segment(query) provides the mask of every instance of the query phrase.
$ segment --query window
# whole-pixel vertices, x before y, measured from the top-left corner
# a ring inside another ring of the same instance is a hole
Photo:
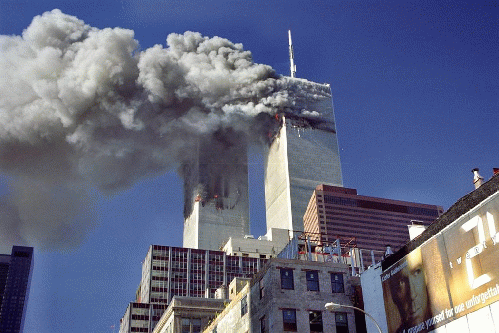
[[[296,314],[296,310],[294,309],[284,309],[283,312],[283,330],[286,331],[297,331]]]
[[[310,311],[309,314],[309,318],[310,332],[313,333],[321,333],[323,332],[322,313],[319,311]]]
[[[260,333],[267,333],[266,326],[265,316],[264,315],[261,319],[260,317]]]
[[[182,318],[181,323],[181,332],[184,333],[190,333],[190,320],[187,318]]]
[[[307,290],[310,291],[319,291],[319,286],[318,271],[306,271],[307,286]]]
[[[181,333],[200,333],[201,331],[201,320],[198,318],[182,318],[181,321]]]
[[[347,317],[346,313],[341,312],[337,312],[336,314],[335,312],[336,330],[336,332],[339,333],[348,333],[348,324]]]
[[[294,289],[293,274],[293,270],[291,269],[285,269],[281,268],[280,270],[281,278],[281,289],[288,289],[292,290]]]
[[[343,274],[341,273],[331,273],[331,278],[332,292],[335,293],[344,293],[344,287],[343,278]]]
[[[263,279],[259,281],[259,291],[260,299],[262,299],[263,298],[265,294],[265,290],[264,286]]]
[[[241,300],[241,317],[245,315],[248,311],[247,296],[246,294]]]
[[[192,329],[192,333],[200,333],[201,331],[201,320],[199,319],[191,319]]]

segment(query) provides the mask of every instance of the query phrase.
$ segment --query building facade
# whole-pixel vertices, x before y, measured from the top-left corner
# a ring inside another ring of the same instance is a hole
[[[270,332],[274,333],[283,332],[323,332],[352,333],[357,332],[355,313],[350,309],[345,308],[336,312],[326,311],[324,307],[327,302],[334,302],[345,305],[354,305],[356,296],[355,287],[360,284],[358,277],[350,277],[348,264],[316,262],[305,260],[273,258],[251,282],[249,286],[242,289],[226,308],[203,332],[207,333],[220,332],[242,333],[247,332],[261,333]]]
[[[151,332],[174,297],[207,298],[215,298],[215,293],[220,286],[227,286],[236,277],[250,277],[259,271],[267,259],[242,256],[232,256],[220,251],[205,250],[155,245],[151,245],[142,265],[142,276],[140,284],[137,290],[135,302],[130,303],[121,322],[120,333],[137,332]]]
[[[408,243],[398,251],[384,260],[381,265],[382,273],[372,275],[376,279],[372,283],[382,285],[382,295],[365,297],[364,302],[372,308],[384,304],[388,333],[409,332],[470,333],[495,332],[499,331],[499,271],[497,263],[499,259],[499,173],[490,180],[459,200],[452,206],[418,237]],[[365,288],[373,288],[368,283]]]
[[[330,85],[310,82],[302,79],[288,78],[290,85],[288,89],[295,97],[295,109],[301,109],[301,114],[282,112],[276,116],[277,130],[272,136],[266,153],[265,164],[265,194],[267,229],[274,228],[287,229],[291,231],[303,231],[303,219],[310,196],[318,184],[327,184],[342,186],[342,177],[331,92]],[[304,94],[301,89],[307,90]]]
[[[183,297],[175,296],[158,323],[154,329],[153,333],[200,333],[203,327],[207,326],[211,320],[224,310],[225,306],[228,302],[228,299],[218,299]]]
[[[415,203],[358,195],[356,189],[324,185],[320,185],[315,188],[309,202],[308,207],[303,219],[305,231],[316,241],[329,242],[339,239],[355,238],[357,247],[368,250],[385,251],[387,244],[394,249],[399,249],[409,241],[409,235],[408,226],[415,222],[427,226],[434,222],[437,217],[443,213],[443,208],[439,206]]]
[[[0,332],[9,333],[17,333],[23,331],[24,322],[28,299],[33,268],[33,247],[13,246],[12,251],[10,255],[0,255]]]
[[[214,250],[219,250],[231,236],[242,238],[250,233],[249,216],[248,172],[247,157],[247,144],[243,135],[231,131],[229,132],[221,132],[214,136],[200,141],[191,159],[183,165],[182,172],[184,180],[184,223],[183,246],[187,248]]]

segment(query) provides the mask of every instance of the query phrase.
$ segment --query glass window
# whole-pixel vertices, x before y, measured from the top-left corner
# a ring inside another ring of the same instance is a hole
[[[339,333],[348,333],[348,327],[347,314],[342,312],[336,312],[335,314],[336,328],[336,332]]]
[[[181,321],[181,332],[184,333],[201,333],[201,319],[197,318],[182,318]]]
[[[309,314],[309,318],[310,332],[313,333],[322,333],[323,331],[322,312],[318,311],[310,311]]]
[[[296,310],[294,309],[284,309],[283,312],[283,330],[286,331],[297,331],[296,314]]]
[[[247,299],[247,295],[245,295],[241,300],[241,317],[245,315],[247,312],[248,308]]]
[[[307,290],[312,291],[319,291],[319,286],[318,271],[306,271],[307,286]]]
[[[335,293],[344,293],[344,289],[343,274],[341,273],[331,273],[331,278],[332,292]]]
[[[265,293],[264,285],[263,280],[260,280],[259,283],[259,291],[260,299],[262,299],[264,297]]]
[[[290,290],[294,289],[293,274],[293,270],[291,269],[285,269],[281,268],[280,270],[281,276],[281,289],[290,289]]]
[[[190,320],[187,318],[182,318],[181,323],[181,332],[184,333],[190,333]]]
[[[264,315],[261,319],[260,317],[260,333],[267,333],[266,326],[265,316]]]
[[[191,319],[192,327],[192,333],[201,333],[201,320],[199,319]]]

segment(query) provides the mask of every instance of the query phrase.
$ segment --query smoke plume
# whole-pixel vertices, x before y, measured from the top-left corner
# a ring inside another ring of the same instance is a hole
[[[194,32],[167,35],[166,47],[159,45],[141,51],[132,30],[117,28],[97,29],[56,9],[35,18],[20,36],[0,36],[0,162],[0,171],[10,179],[10,195],[0,201],[2,212],[0,216],[0,242],[28,243],[45,247],[59,248],[73,245],[83,238],[87,227],[74,222],[89,203],[88,188],[96,188],[105,193],[111,193],[129,186],[144,177],[158,174],[190,160],[189,152],[199,141],[221,132],[236,132],[247,140],[262,141],[266,136],[275,113],[316,116],[316,110],[303,110],[302,99],[319,99],[329,96],[329,92],[305,80],[291,79],[277,75],[270,66],[254,63],[250,52],[241,45],[219,37],[208,38]]]

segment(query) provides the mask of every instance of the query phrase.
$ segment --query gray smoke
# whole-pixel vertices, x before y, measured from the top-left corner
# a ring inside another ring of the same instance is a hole
[[[219,37],[208,38],[194,32],[167,35],[166,48],[160,45],[141,51],[132,31],[120,28],[97,29],[56,9],[35,18],[21,36],[0,36],[0,162],[0,170],[10,178],[10,195],[0,201],[0,243],[8,242],[27,243],[50,248],[59,248],[78,244],[92,223],[80,222],[77,216],[88,214],[84,209],[89,203],[88,188],[96,188],[107,194],[129,186],[142,178],[164,172],[190,160],[188,153],[199,141],[216,133],[235,132],[243,135],[245,140],[262,141],[275,123],[271,120],[275,112],[317,117],[316,110],[304,110],[300,101],[304,99],[319,99],[329,96],[329,92],[307,81],[278,76],[270,66],[254,63],[250,52],[241,46]]]

